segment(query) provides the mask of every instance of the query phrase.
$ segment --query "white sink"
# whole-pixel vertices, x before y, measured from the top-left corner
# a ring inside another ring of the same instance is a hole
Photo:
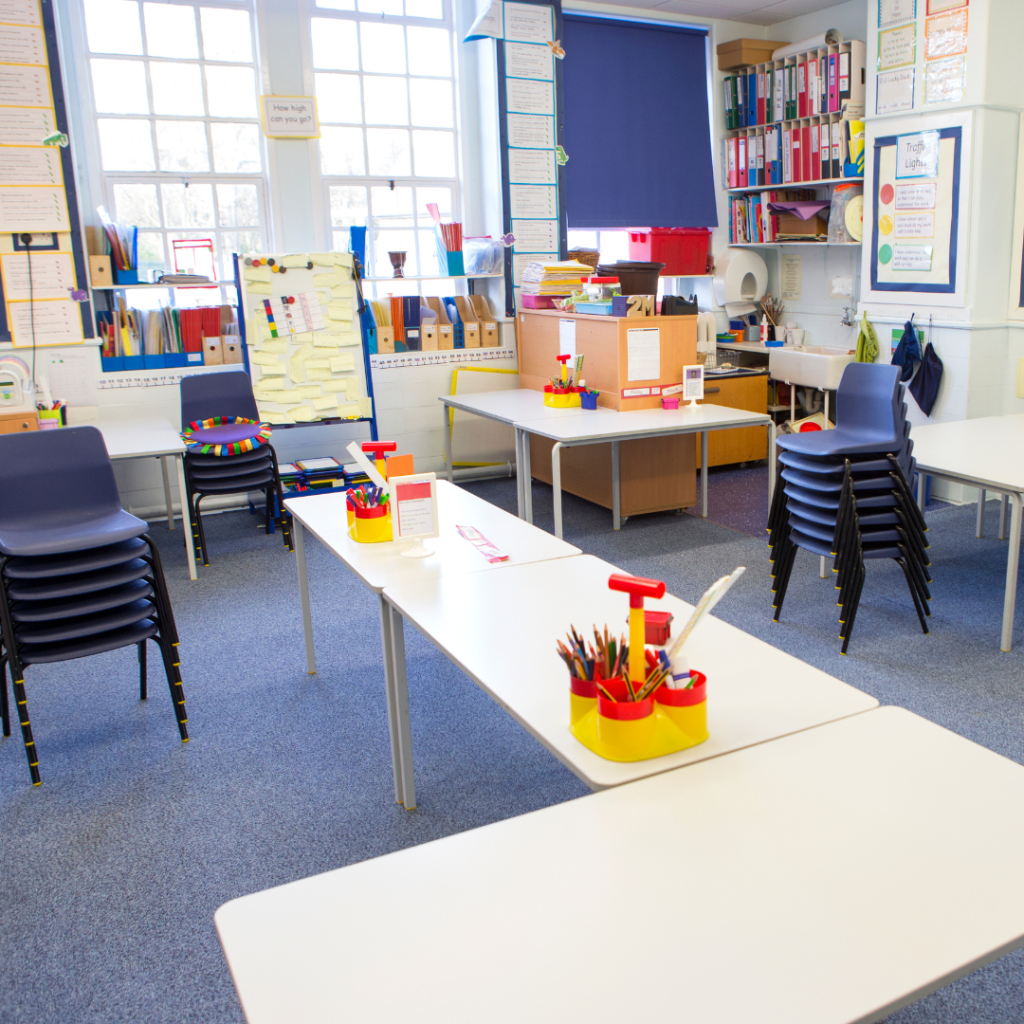
[[[822,346],[786,347],[769,349],[769,373],[772,378],[796,385],[833,391],[837,389],[845,366],[856,359],[854,354]]]

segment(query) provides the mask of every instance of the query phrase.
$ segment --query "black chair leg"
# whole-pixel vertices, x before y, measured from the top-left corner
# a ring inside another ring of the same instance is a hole
[[[919,600],[914,584],[911,578],[909,569],[904,559],[895,559],[903,571],[906,578],[911,595],[919,620],[923,633],[927,635],[929,631]]]
[[[24,688],[24,669],[18,656],[13,622],[11,618],[6,586],[4,582],[3,570],[8,558],[0,558],[0,626],[11,672],[15,704],[21,728],[33,786],[41,785],[41,779],[38,767],[38,754],[31,728],[27,707],[27,701]]]
[[[142,641],[137,645],[140,670],[140,700],[146,700],[148,695],[147,692],[147,664],[146,641]]]
[[[264,487],[265,505],[264,509],[265,515],[265,532],[268,536],[273,532],[276,519],[273,506],[273,482],[271,481]]]
[[[160,624],[162,632],[169,638],[173,646],[178,646],[179,640],[176,625],[163,571],[159,552],[149,535],[145,534],[143,538],[149,546],[149,555],[144,559],[150,562],[152,570],[150,578],[158,599],[157,604]]]
[[[844,629],[841,633],[843,640],[841,651],[841,655],[846,655],[847,653],[853,626],[863,587],[864,580],[866,573],[862,570],[860,578],[860,584],[854,596],[855,600],[851,604],[851,609],[848,617],[844,624]]]
[[[7,659],[6,654],[0,653],[0,721],[2,721],[2,731],[4,737],[10,737],[11,733],[9,710],[9,701],[7,683]]]
[[[181,676],[179,671],[180,663],[173,660],[176,652],[162,635],[158,633],[154,638],[158,644],[163,660],[169,688],[182,742],[188,742],[187,721],[187,716]]]
[[[198,530],[199,544],[199,548],[201,552],[204,566],[209,567],[208,554],[205,539],[205,534],[201,516],[200,505],[203,495],[197,495],[194,506],[194,515]]]

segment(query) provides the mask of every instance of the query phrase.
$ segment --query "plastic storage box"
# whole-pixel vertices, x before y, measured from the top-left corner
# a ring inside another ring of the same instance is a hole
[[[711,232],[708,228],[681,228],[654,227],[650,228],[633,228],[629,230],[629,252],[631,261],[663,262],[665,266],[660,276],[685,276],[702,275],[706,274]]]

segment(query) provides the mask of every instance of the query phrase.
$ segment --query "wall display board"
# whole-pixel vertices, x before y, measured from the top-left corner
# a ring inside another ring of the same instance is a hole
[[[866,256],[870,268],[871,296],[873,300],[893,301],[894,293],[928,295],[930,303],[941,305],[963,305],[965,276],[965,240],[962,236],[961,202],[967,191],[962,181],[962,153],[969,150],[969,119],[963,124],[882,136],[874,139],[872,189],[871,244]]]
[[[474,23],[464,41],[496,39],[503,198],[503,230],[515,238],[505,260],[506,315],[514,317],[524,265],[538,259],[557,261],[566,248],[566,223],[564,193],[564,132],[561,95],[561,13],[560,3],[552,4],[493,1]]]
[[[373,421],[372,385],[358,317],[359,301],[351,253],[326,253],[235,256],[236,272],[246,357],[261,418],[274,425],[351,421]]]
[[[1021,115],[1018,142],[1017,178],[1009,292],[1009,304],[1008,317],[1013,320],[1024,321],[1024,115]]]
[[[38,0],[4,0],[0,7],[0,343],[20,348],[81,343],[94,337],[91,306],[85,288],[86,274],[65,103],[52,4]],[[25,232],[33,237],[27,244],[20,238]]]

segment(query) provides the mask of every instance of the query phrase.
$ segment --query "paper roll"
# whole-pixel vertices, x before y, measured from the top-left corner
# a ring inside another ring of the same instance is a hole
[[[705,317],[703,313],[699,313],[697,319],[697,337],[698,351],[706,351],[698,347],[703,344],[708,341],[707,324]]]
[[[731,249],[723,256],[717,259],[715,276],[713,283],[716,301],[733,316],[754,311],[754,304],[766,294],[768,285],[768,272],[764,260],[755,252],[743,249]]]
[[[824,48],[831,45],[840,45],[843,41],[842,33],[835,29],[828,29],[826,32],[795,43],[789,44],[773,51],[772,60],[778,60],[793,56],[806,51]]]

